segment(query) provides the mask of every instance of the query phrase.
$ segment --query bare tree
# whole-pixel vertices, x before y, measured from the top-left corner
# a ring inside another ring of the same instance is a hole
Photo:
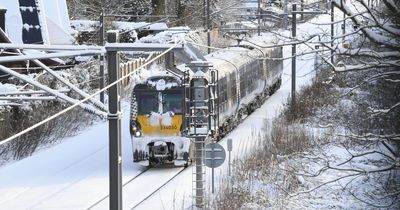
[[[338,96],[344,98],[357,90],[368,91],[371,96],[364,99],[370,101],[359,101],[365,109],[354,110],[357,114],[351,115],[355,119],[333,119],[329,127],[343,126],[347,129],[339,131],[334,129],[333,136],[346,139],[341,146],[347,150],[347,158],[337,161],[333,161],[323,155],[318,162],[321,166],[318,170],[312,171],[295,168],[285,170],[304,177],[319,177],[323,174],[335,171],[339,175],[315,185],[306,190],[289,195],[298,196],[311,193],[322,187],[333,184],[340,185],[340,189],[347,192],[357,200],[375,208],[394,208],[399,207],[400,183],[399,177],[400,141],[400,46],[400,2],[389,0],[375,1],[355,0],[333,0],[332,4],[346,15],[346,21],[354,28],[345,34],[336,34],[333,38],[328,34],[313,34],[303,40],[296,39],[292,41],[312,46],[317,43],[322,45],[327,49],[334,52],[335,62],[331,62],[329,55],[322,55],[322,59],[330,66],[336,78],[341,78],[349,90]],[[328,41],[310,41],[314,37],[329,37]],[[369,192],[358,186],[360,183],[368,186]],[[308,160],[314,161],[316,157],[311,155]],[[361,183],[360,178],[366,181]],[[341,20],[334,23],[339,24]]]
[[[295,184],[299,185],[297,181],[309,178],[314,180],[303,185],[301,191],[297,188],[289,187],[281,190],[287,194],[290,201],[298,204],[302,202],[303,198],[319,197],[322,188],[327,187],[334,191],[351,196],[354,200],[374,208],[398,208],[400,203],[400,79],[400,2],[392,0],[373,1],[359,0],[331,0],[336,12],[342,11],[346,16],[345,20],[347,28],[345,35],[339,31],[332,37],[329,30],[314,30],[305,36],[294,38],[271,31],[282,40],[283,46],[295,43],[308,46],[312,51],[299,52],[296,56],[312,53],[317,53],[327,65],[322,71],[328,75],[322,83],[314,87],[311,92],[319,92],[323,95],[314,95],[307,98],[300,97],[297,105],[306,108],[310,106],[331,107],[333,104],[316,103],[311,100],[331,100],[335,103],[349,99],[354,101],[353,110],[342,108],[320,117],[317,122],[321,128],[327,129],[326,134],[337,148],[340,148],[341,159],[331,154],[308,152],[296,152],[292,154],[278,155],[280,170],[286,172],[287,177],[297,177]],[[303,114],[307,111],[312,115],[314,110],[309,109],[293,119],[295,125],[309,117]],[[331,93],[321,90],[321,88],[341,89],[325,99],[321,99],[324,94]],[[318,141],[314,146],[319,151],[330,151],[324,146],[325,142]],[[341,24],[343,20],[324,23],[321,25]],[[322,45],[323,47],[315,51],[314,45]],[[334,62],[331,62],[330,51],[333,51]],[[331,110],[321,108],[323,113]],[[329,87],[323,84],[335,84]],[[298,110],[290,108],[286,110]]]
[[[142,15],[151,14],[152,10],[151,0],[116,0],[110,1],[102,0],[98,1],[94,0],[67,0],[67,2],[70,12],[71,17],[83,18],[98,19],[98,18],[103,10],[105,14],[114,15]]]

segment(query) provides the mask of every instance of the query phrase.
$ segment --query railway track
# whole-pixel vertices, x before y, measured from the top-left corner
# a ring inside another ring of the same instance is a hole
[[[172,177],[167,181],[163,184],[157,188],[157,189],[147,196],[142,200],[136,204],[136,205],[131,208],[131,209],[135,209],[137,207],[141,204],[148,199],[158,191],[171,181],[183,172],[187,167],[186,168],[182,168],[182,170],[181,170]]]
[[[122,189],[124,195],[135,195],[135,198],[131,199],[123,199],[123,205],[124,209],[133,209],[137,207],[144,202],[167,184],[183,172],[187,168],[181,167],[171,167],[169,168],[162,166],[157,165],[153,167],[148,168],[127,181],[127,182],[123,184]],[[109,196],[108,194],[87,208],[87,210],[100,209],[104,209],[108,208],[109,202]],[[147,187],[139,187],[142,185]],[[156,178],[158,179],[152,179],[152,177]],[[157,180],[159,182],[156,185]],[[159,178],[162,177],[162,179]]]
[[[124,187],[135,179],[149,170],[151,168],[146,168],[146,169],[135,176],[129,180],[124,184],[123,185],[122,187]],[[92,209],[94,207],[108,198],[109,198],[109,194],[105,196],[93,204],[89,207],[86,209],[88,210]]]

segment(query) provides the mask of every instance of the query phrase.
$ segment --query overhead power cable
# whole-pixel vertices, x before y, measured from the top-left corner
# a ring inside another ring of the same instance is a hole
[[[19,137],[36,128],[54,119],[84,103],[92,98],[97,95],[113,86],[132,75],[137,72],[134,71],[120,78],[114,82],[83,99],[70,106],[63,110],[47,118],[16,134],[0,142],[0,146],[5,144]],[[147,66],[155,61],[170,51],[174,48],[180,45],[181,45],[181,43],[177,43],[157,56],[145,63],[137,69],[141,69]],[[106,117],[105,115],[104,118]]]

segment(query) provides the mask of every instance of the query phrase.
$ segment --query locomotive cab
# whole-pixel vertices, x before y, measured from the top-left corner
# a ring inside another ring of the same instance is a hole
[[[138,84],[133,88],[131,107],[130,128],[133,151],[133,157],[134,161],[146,166],[150,166],[159,163],[174,162],[175,165],[182,165],[187,164],[188,160],[189,146],[189,139],[181,136],[183,116],[183,90],[179,78],[171,76],[160,76],[147,79],[145,83]]]

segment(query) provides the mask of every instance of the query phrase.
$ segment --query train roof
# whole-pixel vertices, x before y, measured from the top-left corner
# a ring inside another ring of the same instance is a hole
[[[266,57],[271,57],[271,52],[274,48],[275,38],[271,35],[265,34],[262,36],[258,36],[254,37],[244,40],[242,40],[240,45],[226,48],[218,50],[210,54],[204,56],[205,61],[200,61],[199,66],[204,65],[200,63],[208,62],[211,63],[214,69],[218,70],[220,78],[233,72],[234,71],[238,71],[240,67],[249,63],[256,60],[260,60]],[[176,66],[182,72],[190,69],[189,73],[194,77],[199,76],[203,76],[208,77],[208,75],[194,68],[188,68],[183,64]]]
[[[275,43],[277,43],[276,38],[269,34],[265,34],[262,36],[255,36],[251,38],[245,39],[241,41],[239,46],[225,48],[205,56],[206,60],[212,62],[214,68],[219,71],[219,76],[221,77],[232,72],[232,65],[237,70],[241,66],[253,61],[257,59],[260,59],[271,56],[271,52],[274,48]]]
[[[245,48],[237,47],[230,47],[225,49],[224,49],[213,53],[206,56],[207,61],[209,61],[213,64],[213,68],[218,70],[219,76],[222,77],[231,72],[232,72],[232,69],[239,70],[239,67],[251,61],[252,60],[249,56],[245,56],[252,52],[251,51],[251,50]]]
[[[149,88],[153,88],[157,90],[161,90],[170,89],[174,87],[177,87],[181,85],[181,79],[178,77],[172,74],[159,65],[151,65],[149,69],[144,69],[139,73],[134,75],[133,78],[135,86],[141,89],[148,87]]]
[[[145,89],[150,89],[160,91],[162,91],[176,88],[181,86],[181,80],[173,76],[153,76],[149,78],[148,78],[145,83],[140,83],[136,85],[135,86],[134,90]]]

